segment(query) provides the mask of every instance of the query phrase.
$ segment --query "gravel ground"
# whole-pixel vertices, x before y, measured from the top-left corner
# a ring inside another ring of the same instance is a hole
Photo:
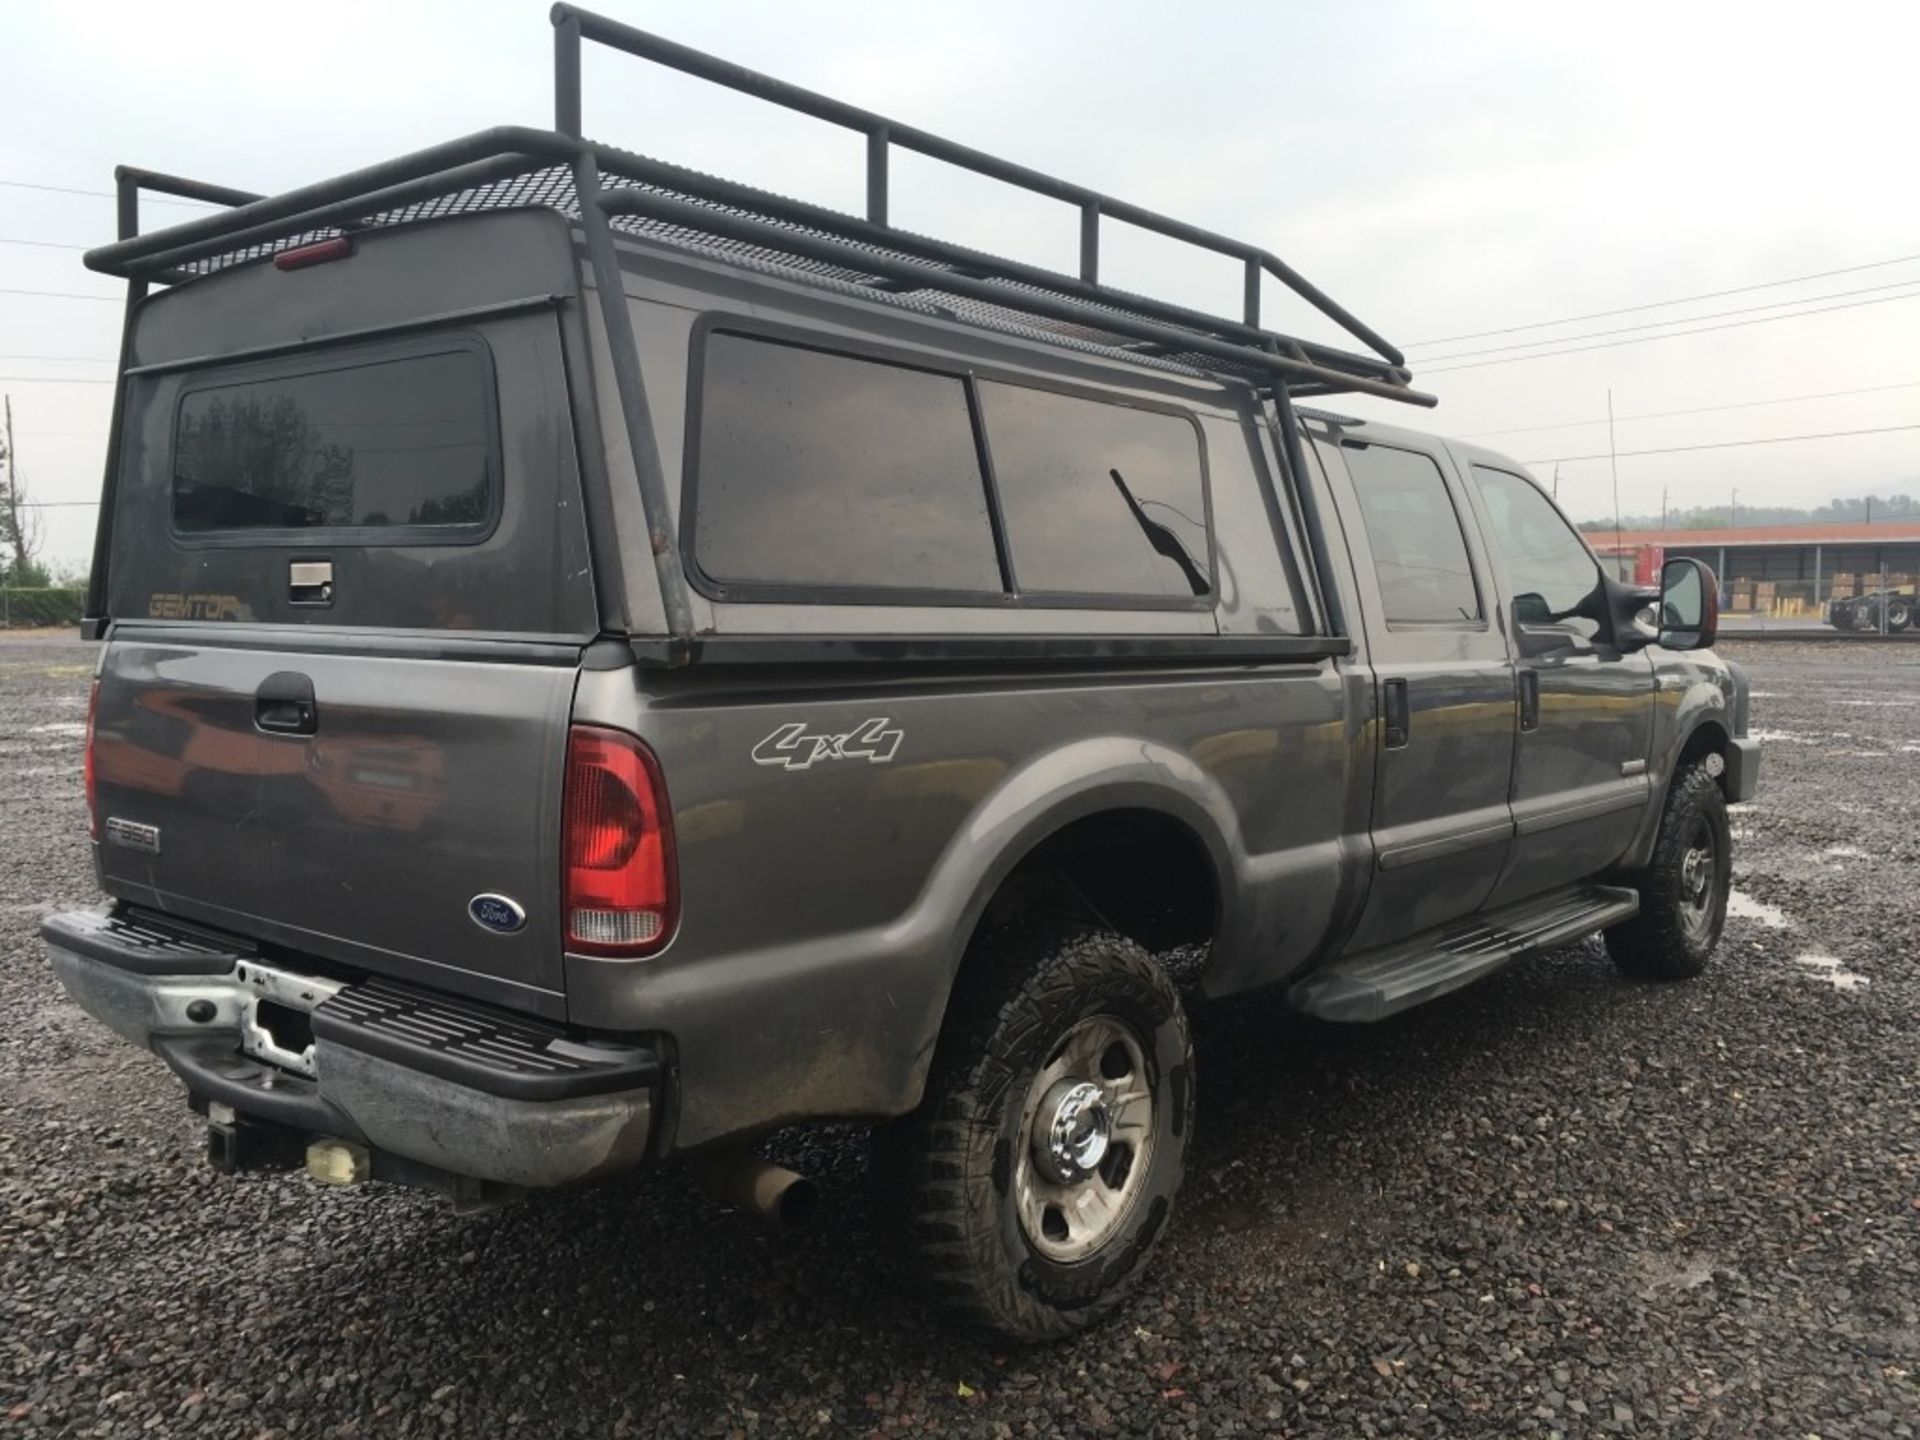
[[[874,1232],[858,1133],[826,1130],[782,1145],[823,1180],[827,1218],[801,1240],[770,1236],[670,1174],[467,1219],[409,1192],[319,1190],[298,1177],[224,1179],[198,1164],[199,1130],[161,1064],[114,1041],[64,1001],[33,938],[41,914],[93,900],[77,770],[90,650],[70,642],[0,641],[0,1240],[0,1432],[106,1435],[842,1435],[1604,1434],[1910,1436],[1920,1421],[1920,909],[1914,884],[1920,775],[1920,650],[1746,645],[1769,749],[1761,799],[1739,814],[1738,909],[1711,977],[1676,989],[1622,983],[1594,942],[1566,950],[1384,1026],[1344,1030],[1301,1023],[1267,1000],[1198,1018],[1202,1119],[1184,1207],[1144,1291],[1114,1324],[1059,1348],[1021,1354],[955,1337],[922,1310]]]

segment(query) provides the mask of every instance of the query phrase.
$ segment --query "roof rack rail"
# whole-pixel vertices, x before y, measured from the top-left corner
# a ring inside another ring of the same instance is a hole
[[[1412,389],[1402,352],[1279,258],[1262,248],[1068,182],[562,2],[553,7],[555,130],[502,126],[271,198],[122,167],[120,239],[86,254],[88,267],[135,281],[181,282],[337,232],[483,208],[536,204],[558,208],[592,229],[605,222],[620,234],[773,263],[819,279],[857,284],[893,299],[919,297],[973,323],[1020,327],[1251,381],[1277,398],[1357,392],[1431,406],[1434,398]],[[581,51],[588,40],[862,134],[866,139],[866,215],[851,216],[587,140],[582,135]],[[1070,275],[900,230],[889,219],[890,156],[897,146],[1076,208],[1080,235],[1080,270]],[[1242,263],[1244,305],[1238,318],[1215,315],[1118,290],[1100,281],[1102,221],[1118,221]],[[1364,354],[1306,341],[1261,326],[1261,288],[1270,275],[1371,352]],[[145,235],[137,227],[141,188],[232,207]]]

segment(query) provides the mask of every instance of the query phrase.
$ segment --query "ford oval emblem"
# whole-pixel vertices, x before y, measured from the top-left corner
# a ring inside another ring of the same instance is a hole
[[[475,923],[488,930],[500,934],[509,934],[521,930],[526,922],[526,913],[522,906],[510,898],[496,893],[482,893],[472,898],[468,905],[468,913]]]

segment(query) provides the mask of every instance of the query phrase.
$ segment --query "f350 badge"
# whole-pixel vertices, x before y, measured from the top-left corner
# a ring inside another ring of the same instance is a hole
[[[790,770],[806,770],[821,761],[863,759],[872,764],[883,764],[892,760],[905,735],[901,729],[889,727],[888,716],[864,720],[847,732],[835,734],[809,731],[802,722],[783,724],[755,746],[750,756],[757,765],[783,767]]]

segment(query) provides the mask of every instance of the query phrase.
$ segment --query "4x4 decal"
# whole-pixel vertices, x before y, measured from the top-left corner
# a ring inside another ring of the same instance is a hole
[[[803,723],[795,722],[782,725],[756,745],[751,753],[754,763],[764,766],[779,766],[792,770],[806,770],[819,761],[863,758],[873,764],[887,763],[892,759],[904,737],[903,730],[889,727],[888,717],[882,716],[863,721],[846,733],[834,734],[809,732]]]

